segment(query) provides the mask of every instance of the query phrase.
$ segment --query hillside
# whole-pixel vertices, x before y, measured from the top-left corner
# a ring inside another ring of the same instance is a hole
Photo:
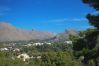
[[[8,23],[2,22],[0,22],[0,39],[1,43],[3,41],[23,41],[34,40],[38,39],[42,40],[47,39],[54,37],[54,34],[49,32],[43,32],[35,30],[26,30],[14,27],[14,26]]]

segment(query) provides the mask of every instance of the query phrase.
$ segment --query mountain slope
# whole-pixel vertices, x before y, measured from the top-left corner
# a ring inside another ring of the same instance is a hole
[[[64,32],[57,34],[56,39],[55,37],[55,41],[64,41],[69,40],[69,35],[79,36],[77,35],[79,35],[78,31],[77,31],[73,29],[68,29],[70,30],[65,30]]]
[[[2,22],[1,24],[0,22],[0,41],[23,41],[34,40],[38,39],[42,40],[47,39],[54,37],[54,34],[53,33],[45,32],[38,31],[34,30],[28,31],[30,30],[26,30],[20,29],[15,27],[10,24]]]

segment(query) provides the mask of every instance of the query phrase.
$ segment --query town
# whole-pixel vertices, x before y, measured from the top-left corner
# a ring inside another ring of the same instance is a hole
[[[12,57],[13,59],[17,58],[22,60],[25,61],[31,59],[35,59],[35,58],[39,59],[42,57],[40,55],[36,56],[31,55],[33,56],[29,55],[30,53],[28,55],[28,51],[31,51],[32,52],[33,50],[32,51],[28,49],[30,48],[33,47],[39,47],[37,46],[41,47],[45,45],[46,46],[53,46],[54,43],[52,42],[25,42],[25,44],[22,44],[22,41],[20,45],[20,42],[7,42],[7,45],[5,42],[1,44],[0,49],[1,52],[10,52],[18,54],[14,57]],[[72,41],[64,41],[63,44],[66,45],[72,45]],[[25,52],[24,48],[27,48],[27,52]],[[45,49],[44,47],[43,49]],[[31,54],[32,54],[32,53],[31,53]]]

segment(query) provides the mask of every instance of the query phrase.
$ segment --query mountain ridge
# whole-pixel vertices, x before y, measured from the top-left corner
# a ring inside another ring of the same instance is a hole
[[[0,25],[0,41],[23,41],[34,40],[38,39],[41,40],[48,39],[54,37],[54,34],[49,32],[43,32],[35,30],[26,30],[14,27],[13,25],[5,22],[1,22]]]
[[[19,28],[17,28],[11,24],[9,23],[4,22],[0,22],[0,42],[11,41],[22,41],[37,40],[47,40],[48,38],[48,40],[52,39],[53,43],[55,40],[56,42],[59,41],[64,41],[69,40],[69,35],[78,35],[78,32],[74,29],[70,29],[63,31],[65,32],[57,33],[58,34],[54,33],[48,32],[36,30],[32,29],[33,30],[27,30]]]

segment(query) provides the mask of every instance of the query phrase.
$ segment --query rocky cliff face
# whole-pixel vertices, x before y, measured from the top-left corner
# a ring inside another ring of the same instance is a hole
[[[49,41],[56,42],[62,42],[70,40],[69,37],[71,35],[75,36],[79,36],[79,31],[77,31],[74,29],[70,29],[66,30],[63,32],[56,34],[56,36]]]
[[[20,29],[15,27],[10,24],[2,22],[0,22],[0,41],[23,41],[34,40],[38,39],[42,40],[52,38],[54,37],[54,34],[49,32],[43,32],[35,30],[26,30]]]

